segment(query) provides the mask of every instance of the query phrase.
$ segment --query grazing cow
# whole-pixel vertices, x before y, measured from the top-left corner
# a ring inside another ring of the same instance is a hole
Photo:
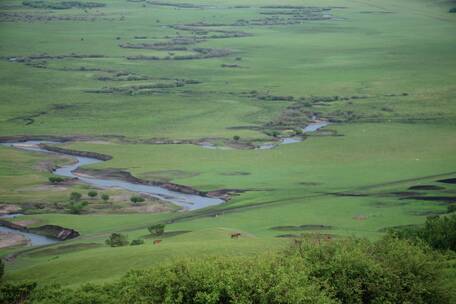
[[[160,244],[162,240],[155,240],[154,239],[153,244],[156,245]]]
[[[239,238],[241,235],[241,233],[232,233],[231,236],[232,239],[237,238]]]

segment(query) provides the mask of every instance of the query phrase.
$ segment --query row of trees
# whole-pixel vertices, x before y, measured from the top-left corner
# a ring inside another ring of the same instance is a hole
[[[70,195],[68,208],[70,213],[75,214],[81,214],[85,208],[89,205],[88,201],[81,201],[83,197],[81,193],[77,192],[72,192]],[[133,203],[140,203],[146,201],[143,197],[134,195],[129,200]],[[87,194],[89,198],[93,199],[97,197],[99,193],[93,190],[92,190],[87,193]],[[103,193],[100,197],[106,203],[109,201],[110,197],[108,194]]]
[[[82,197],[82,194],[78,192],[72,192],[70,195],[70,201],[80,201]],[[92,198],[93,199],[98,196],[98,192],[92,190],[87,193],[88,197]],[[101,197],[102,200],[106,202],[109,201],[110,196],[107,194],[102,194]]]
[[[70,213],[75,214],[79,214],[87,207],[88,203],[87,201],[80,202],[83,196],[80,192],[72,192],[70,195],[70,203],[68,207]],[[63,183],[66,179],[59,176],[49,176],[49,181],[54,184],[58,184]],[[133,203],[140,203],[146,200],[141,196],[135,195],[130,197],[130,201]],[[95,199],[99,195],[97,191],[93,190],[89,190],[87,196],[91,199]],[[106,203],[109,201],[110,197],[108,194],[104,193],[99,197]]]
[[[88,201],[81,201],[82,197],[82,194],[78,192],[72,192],[70,195],[70,201],[68,207],[69,212],[72,214],[81,214],[88,205]],[[88,193],[88,197],[92,198],[92,199],[98,196],[98,193],[95,191],[89,191]],[[103,201],[108,202],[110,198],[108,194],[102,194],[101,197]]]

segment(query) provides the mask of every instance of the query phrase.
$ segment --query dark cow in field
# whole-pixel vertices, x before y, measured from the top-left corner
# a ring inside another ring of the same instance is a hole
[[[162,240],[155,240],[154,239],[153,244],[156,245],[160,244]]]
[[[237,238],[236,239],[240,237],[241,235],[241,233],[232,233],[231,235],[231,239]]]

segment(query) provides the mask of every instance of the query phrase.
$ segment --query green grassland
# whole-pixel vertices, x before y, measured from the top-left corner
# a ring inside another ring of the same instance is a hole
[[[113,159],[86,168],[92,170],[120,169],[146,180],[165,180],[202,190],[237,189],[245,191],[221,205],[191,212],[179,211],[171,207],[160,213],[121,213],[92,200],[88,214],[72,215],[51,206],[66,202],[71,191],[87,192],[91,187],[75,182],[60,186],[50,185],[43,164],[60,165],[70,159],[0,147],[0,203],[21,205],[27,215],[17,219],[72,228],[82,233],[80,238],[40,249],[13,248],[0,250],[1,255],[20,252],[14,261],[7,264],[6,279],[11,281],[30,280],[76,286],[88,281],[108,281],[117,278],[130,269],[151,267],[166,260],[184,256],[247,255],[276,250],[288,245],[292,237],[313,232],[338,238],[352,235],[376,239],[389,227],[422,224],[427,216],[447,213],[448,202],[421,199],[428,196],[455,197],[456,185],[437,182],[456,175],[456,84],[456,42],[454,38],[456,15],[447,13],[452,2],[429,0],[334,1],[282,0],[281,5],[332,7],[330,19],[306,20],[296,24],[232,25],[241,19],[250,21],[267,17],[265,6],[278,4],[268,0],[182,1],[197,6],[192,8],[158,5],[145,1],[141,2],[96,0],[107,5],[99,8],[53,10],[23,6],[21,1],[7,1],[0,3],[0,136],[26,135],[89,136],[88,140],[67,142],[62,147],[111,155]],[[331,120],[332,124],[301,142],[268,150],[238,149],[206,149],[194,144],[152,144],[151,139],[193,140],[214,139],[227,142],[237,134],[243,142],[273,140],[265,133],[269,128],[282,132],[289,128],[304,127],[313,114]],[[152,44],[182,38],[203,40],[188,48],[230,49],[232,53],[224,57],[184,60],[130,60],[126,57],[190,55],[193,51],[123,48],[120,44]],[[124,232],[130,239],[145,238],[145,245],[111,248],[103,244],[111,232]],[[146,228],[150,223],[167,223],[167,234],[159,246],[153,245]],[[249,33],[247,37],[203,38],[221,31]],[[436,191],[409,190],[415,185],[436,185],[444,188]],[[183,30],[169,26],[202,23],[198,30]],[[267,100],[259,96],[293,96],[293,100]],[[126,197],[132,194],[116,189],[100,191]],[[175,78],[196,82],[174,87]],[[231,232],[242,232],[241,239],[230,239]],[[306,225],[325,225],[320,229],[310,229]],[[333,96],[339,97],[330,101],[321,100]]]

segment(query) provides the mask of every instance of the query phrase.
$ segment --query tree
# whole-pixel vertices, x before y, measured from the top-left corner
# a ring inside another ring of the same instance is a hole
[[[163,234],[165,229],[165,224],[154,224],[156,225],[151,225],[147,228],[150,233],[155,236],[159,236]]]
[[[69,205],[69,212],[72,214],[81,214],[84,209],[88,204],[88,202],[87,201],[81,202],[77,202],[72,201]]]
[[[130,199],[131,202],[136,203],[143,202],[146,200],[143,197],[139,196],[132,196]]]
[[[107,202],[109,200],[110,196],[107,194],[102,194],[101,197],[104,202]]]
[[[65,180],[61,177],[55,176],[51,176],[50,178],[49,176],[49,181],[54,184],[60,183],[64,181]]]
[[[94,198],[99,194],[97,192],[92,190],[93,191],[89,191],[88,194],[88,196],[92,198]]]
[[[72,192],[70,195],[70,201],[75,202],[81,201],[80,200],[82,196],[80,193],[76,192]]]
[[[118,233],[112,233],[110,237],[105,241],[106,244],[112,247],[119,247],[128,245],[129,243],[126,236],[122,234]]]

